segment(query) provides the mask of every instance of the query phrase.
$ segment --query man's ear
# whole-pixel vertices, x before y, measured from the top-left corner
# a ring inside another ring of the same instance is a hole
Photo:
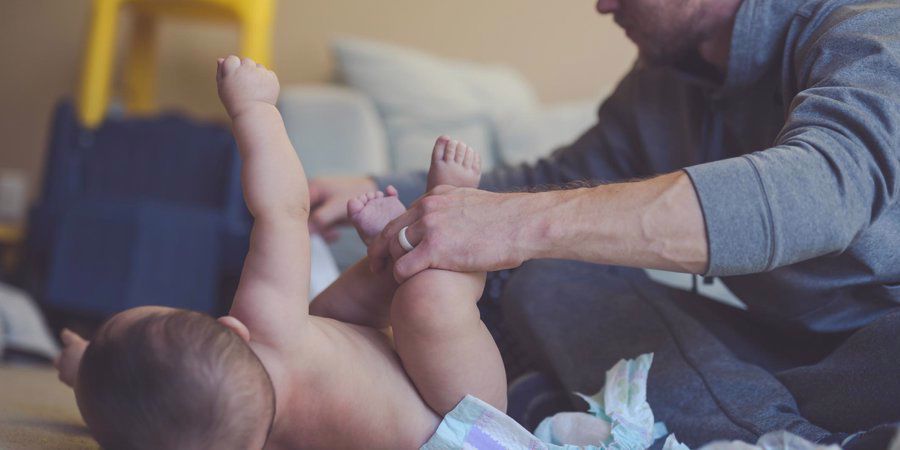
[[[218,321],[240,337],[246,342],[249,342],[250,338],[250,332],[246,325],[236,318],[231,316],[223,316],[217,319]]]

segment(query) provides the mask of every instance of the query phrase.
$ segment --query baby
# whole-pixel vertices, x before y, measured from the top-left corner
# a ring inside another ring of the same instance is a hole
[[[62,333],[65,349],[57,363],[61,380],[74,387],[79,410],[93,435],[105,449],[360,449],[414,449],[428,441],[446,414],[469,393],[504,411],[506,404],[505,372],[496,346],[480,318],[476,304],[484,288],[484,274],[426,270],[397,286],[389,270],[374,275],[363,258],[309,304],[310,258],[308,220],[310,206],[307,181],[275,105],[280,88],[275,74],[251,60],[232,56],[218,61],[217,81],[220,98],[231,119],[243,162],[242,181],[246,203],[254,218],[250,247],[229,315],[216,320],[200,313],[161,307],[139,307],[116,314],[99,329],[91,343],[68,331]],[[428,189],[444,184],[476,188],[480,178],[480,158],[468,145],[440,137],[434,146]],[[360,236],[367,243],[404,210],[393,187],[384,192],[370,193],[348,202],[348,213]],[[393,340],[383,330],[391,327]]]

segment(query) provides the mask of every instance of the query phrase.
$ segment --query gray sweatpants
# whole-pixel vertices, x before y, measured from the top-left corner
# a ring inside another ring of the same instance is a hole
[[[506,327],[522,346],[529,349],[541,370],[558,379],[566,390],[593,393],[602,387],[605,371],[620,359],[651,352],[656,353],[648,382],[648,400],[656,417],[691,448],[718,439],[753,441],[766,432],[785,429],[813,441],[840,441],[841,434],[867,430],[882,424],[900,422],[900,308],[890,311],[863,329],[838,335],[823,335],[784,327],[775,319],[764,320],[750,313],[726,306],[692,293],[664,287],[649,280],[641,271],[568,261],[531,261],[512,273],[506,281],[500,300]]]

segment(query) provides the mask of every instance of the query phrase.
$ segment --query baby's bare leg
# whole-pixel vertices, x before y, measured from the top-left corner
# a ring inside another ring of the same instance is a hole
[[[371,272],[367,256],[354,264],[326,289],[315,298],[310,305],[310,314],[365,326],[382,329],[389,326],[390,302],[397,287],[396,283],[391,272],[387,270],[377,274]]]
[[[391,319],[397,351],[407,372],[428,405],[440,415],[448,414],[466,394],[480,398],[502,411],[506,409],[506,375],[499,351],[488,330],[481,320],[476,304],[484,288],[485,273],[462,273],[431,269],[421,272],[399,286],[391,303]]]
[[[492,337],[481,320],[476,304],[484,288],[485,273],[461,273],[439,270],[426,270],[409,279],[397,289],[391,307],[391,318],[397,350],[407,371],[426,403],[439,414],[447,414],[467,394],[475,396],[502,410],[506,409],[506,377],[500,354]],[[428,190],[443,184],[463,187],[477,187],[480,177],[480,156],[466,144],[441,136],[435,144],[428,179]]]

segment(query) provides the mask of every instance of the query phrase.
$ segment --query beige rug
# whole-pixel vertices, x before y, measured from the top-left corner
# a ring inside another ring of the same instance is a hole
[[[0,450],[48,450],[57,449],[64,450],[99,449],[98,445],[89,435],[78,413],[73,392],[66,386],[57,380],[56,371],[51,368],[29,368],[11,367],[0,365]]]

